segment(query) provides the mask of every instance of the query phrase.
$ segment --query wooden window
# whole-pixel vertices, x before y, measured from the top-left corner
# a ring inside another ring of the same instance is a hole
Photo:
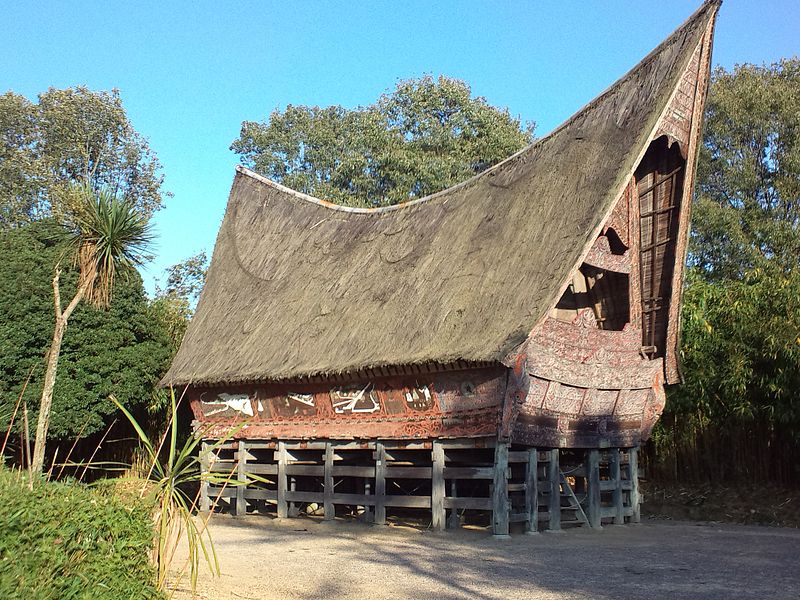
[[[672,279],[676,254],[676,247],[685,162],[676,143],[669,147],[666,137],[660,137],[652,143],[635,174],[639,198],[640,220],[640,265],[643,341],[643,351],[652,358],[663,356],[665,351],[667,324],[672,287]]]

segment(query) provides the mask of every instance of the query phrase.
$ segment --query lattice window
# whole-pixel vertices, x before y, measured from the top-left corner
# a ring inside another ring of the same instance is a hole
[[[643,350],[650,358],[664,356],[669,308],[672,286],[685,162],[676,143],[669,147],[666,138],[662,137],[653,142],[635,174],[638,191],[640,214],[640,267],[643,335]]]

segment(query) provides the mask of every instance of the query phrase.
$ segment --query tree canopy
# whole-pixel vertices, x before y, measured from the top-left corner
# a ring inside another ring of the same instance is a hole
[[[166,369],[173,352],[171,341],[155,315],[145,294],[140,276],[134,271],[118,278],[110,307],[104,311],[82,303],[78,305],[70,321],[70,332],[64,339],[54,393],[50,435],[54,438],[72,438],[82,431],[84,437],[100,431],[117,411],[107,397],[112,393],[127,406],[144,409],[151,400],[155,384]],[[34,414],[41,391],[44,372],[43,358],[53,332],[53,305],[51,283],[54,265],[63,255],[63,228],[49,219],[0,233],[0,338],[0,415],[9,416],[31,368],[33,375],[24,397]],[[68,263],[62,263],[61,287],[66,297],[75,294],[78,272]]]
[[[699,164],[689,262],[690,268],[684,300],[682,349],[685,384],[670,389],[666,412],[655,434],[661,461],[671,462],[672,474],[700,478],[745,476],[751,480],[796,481],[800,479],[798,444],[800,440],[800,215],[800,59],[791,59],[767,66],[742,65],[729,72],[718,68],[713,74],[707,106],[703,146]]]
[[[96,92],[80,86],[66,89],[51,88],[40,95],[36,104],[10,91],[0,96],[0,227],[18,226],[44,216],[62,214],[69,209],[69,185],[78,181],[87,181],[95,191],[104,188],[135,203],[147,215],[161,207],[163,196],[160,163],[146,141],[132,126],[117,90]]]
[[[342,204],[368,207],[394,204],[427,195],[454,185],[506,158],[533,141],[533,123],[524,126],[506,110],[493,107],[483,97],[473,97],[467,84],[456,79],[427,76],[399,82],[393,92],[382,95],[375,104],[350,110],[337,105],[325,108],[289,105],[284,111],[275,110],[265,122],[243,122],[239,138],[231,146],[247,166],[293,189]]]
[[[705,277],[713,279],[734,279],[755,268],[778,268],[788,272],[800,266],[800,59],[783,60],[770,66],[738,65],[731,73],[719,68],[714,72],[707,105],[704,142],[698,173],[698,185],[690,261],[702,270]]]

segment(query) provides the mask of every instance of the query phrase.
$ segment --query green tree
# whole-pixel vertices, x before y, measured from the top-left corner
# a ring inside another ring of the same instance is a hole
[[[492,107],[483,97],[472,97],[470,86],[456,79],[426,77],[400,82],[392,93],[383,95],[375,104],[350,110],[339,106],[324,108],[289,105],[285,111],[274,111],[266,122],[243,122],[239,138],[231,146],[247,166],[296,190],[343,204],[368,207],[394,204],[427,195],[454,185],[506,158],[532,141],[534,125],[524,126],[507,111]]]
[[[208,265],[208,257],[204,251],[166,269],[167,278],[165,288],[156,285],[156,296],[152,304],[153,310],[162,326],[168,333],[175,351],[180,345],[204,284]]]
[[[768,66],[740,65],[730,72],[718,68],[713,74],[707,106],[703,148],[700,158],[683,318],[683,367],[686,384],[670,389],[665,413],[655,435],[660,461],[676,477],[766,480],[795,484],[800,476],[800,335],[800,75],[800,59],[790,59]]]
[[[70,258],[78,268],[78,280],[75,294],[66,306],[62,305],[60,290],[61,263],[56,264],[54,276],[52,280],[55,320],[52,341],[46,357],[46,367],[39,410],[32,466],[32,470],[37,473],[42,470],[59,357],[64,334],[70,317],[79,303],[84,300],[96,307],[107,307],[110,303],[116,278],[120,272],[129,271],[142,264],[147,249],[152,240],[148,215],[142,212],[130,201],[122,199],[104,189],[96,193],[88,183],[82,186],[75,184],[70,188],[70,206],[73,211],[68,222],[68,237]]]
[[[88,181],[94,190],[108,189],[134,203],[144,213],[150,214],[161,206],[163,197],[160,164],[143,137],[134,130],[125,111],[118,90],[96,92],[80,86],[66,89],[52,88],[40,95],[36,104],[11,91],[0,96],[0,227],[17,226],[46,215],[62,216],[69,211],[70,185],[78,181]]]
[[[52,417],[48,435],[53,440],[71,440],[80,433],[85,437],[98,433],[108,426],[117,410],[107,399],[112,393],[138,414],[142,414],[152,398],[154,386],[166,370],[172,355],[171,341],[159,322],[146,296],[141,278],[135,271],[117,279],[113,301],[108,309],[98,309],[81,302],[70,319],[69,334],[64,338],[53,395]],[[54,327],[52,290],[50,286],[54,265],[62,256],[63,229],[51,219],[44,219],[30,225],[0,232],[0,336],[0,415],[10,415],[28,373],[33,366],[33,374],[23,399],[33,408],[41,396],[43,379],[42,359],[51,341]],[[78,273],[71,263],[62,260],[61,289],[64,296],[72,296],[77,289]]]
[[[790,271],[800,266],[800,58],[783,60],[770,66],[738,65],[731,73],[719,68],[714,72],[707,105],[704,141],[698,172],[698,192],[694,209],[691,262],[701,269],[706,279],[736,279],[751,269],[760,268]]]

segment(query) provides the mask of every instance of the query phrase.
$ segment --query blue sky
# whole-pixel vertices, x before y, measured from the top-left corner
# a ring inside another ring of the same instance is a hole
[[[238,157],[228,149],[244,120],[264,120],[272,110],[290,104],[355,106],[369,104],[403,78],[442,74],[466,80],[476,94],[524,119],[537,122],[537,135],[543,136],[626,72],[697,8],[701,0],[603,1],[507,1],[265,2],[187,2],[149,1],[127,2],[0,2],[0,93],[10,89],[32,99],[52,85],[59,88],[82,84],[96,90],[118,88],[133,126],[147,138],[164,166],[165,189],[174,194],[155,218],[158,235],[157,257],[143,272],[149,291],[165,268],[201,250],[211,251],[224,210]],[[715,40],[714,63],[728,68],[742,62],[767,63],[799,54],[800,0],[727,0],[722,7]]]

